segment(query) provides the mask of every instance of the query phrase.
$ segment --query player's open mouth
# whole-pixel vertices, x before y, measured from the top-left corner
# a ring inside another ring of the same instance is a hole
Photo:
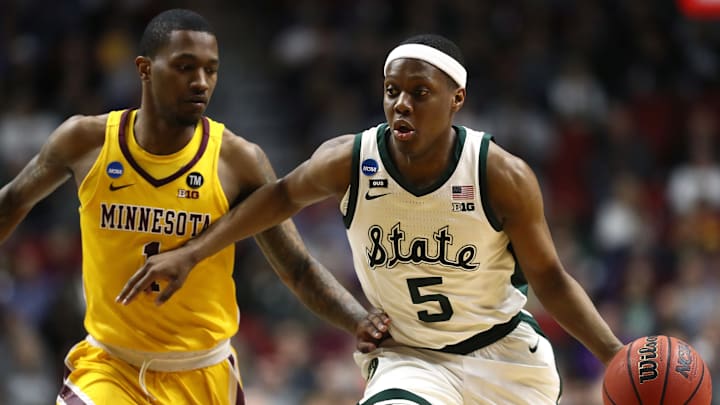
[[[395,137],[399,140],[405,140],[409,139],[413,136],[415,132],[414,128],[405,122],[396,122],[393,126],[393,133]]]

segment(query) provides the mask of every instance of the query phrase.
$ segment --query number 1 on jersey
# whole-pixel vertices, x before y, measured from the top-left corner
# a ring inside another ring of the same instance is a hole
[[[154,241],[155,242],[150,242],[144,245],[143,250],[143,255],[145,256],[145,260],[154,255],[159,253],[160,247],[160,242]],[[160,292],[160,287],[157,282],[153,281],[150,287],[150,291],[155,292]]]

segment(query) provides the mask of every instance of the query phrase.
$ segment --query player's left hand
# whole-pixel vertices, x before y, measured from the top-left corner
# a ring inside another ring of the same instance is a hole
[[[175,292],[181,288],[194,265],[194,262],[188,258],[183,249],[181,249],[164,252],[149,257],[144,264],[127,282],[120,293],[116,298],[116,302],[126,305],[132,301],[141,291],[149,291],[154,281],[164,280],[168,282],[164,289],[160,291],[155,301],[155,305],[161,305],[169,299]]]
[[[369,311],[368,316],[358,323],[356,330],[356,335],[357,343],[356,348],[363,353],[368,353],[378,348],[383,341],[391,336],[389,332],[389,326],[391,321],[388,315],[376,307]]]

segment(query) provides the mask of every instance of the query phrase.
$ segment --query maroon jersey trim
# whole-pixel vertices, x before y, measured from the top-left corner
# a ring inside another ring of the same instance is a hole
[[[120,121],[119,136],[119,145],[123,155],[127,161],[133,168],[140,175],[151,184],[156,187],[160,187],[173,181],[189,171],[200,159],[207,148],[209,140],[209,122],[207,118],[203,116],[202,121],[203,126],[201,143],[196,154],[189,162],[174,173],[162,179],[156,179],[142,168],[133,157],[130,152],[127,144],[126,133],[129,115],[130,110],[125,110],[122,114]]]

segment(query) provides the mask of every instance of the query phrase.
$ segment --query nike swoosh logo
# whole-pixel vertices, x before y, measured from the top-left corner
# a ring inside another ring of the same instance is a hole
[[[538,337],[536,342],[533,346],[529,346],[529,350],[531,353],[535,353],[537,351],[539,344],[539,340],[541,339]]]
[[[368,190],[368,192],[366,192],[365,197],[366,200],[371,200],[385,196],[390,194],[392,193],[385,193],[383,194],[371,195]]]
[[[134,185],[134,183],[122,185],[116,186],[112,183],[111,183],[109,187],[109,189],[112,193],[112,191],[116,191],[121,189],[129,187]]]

